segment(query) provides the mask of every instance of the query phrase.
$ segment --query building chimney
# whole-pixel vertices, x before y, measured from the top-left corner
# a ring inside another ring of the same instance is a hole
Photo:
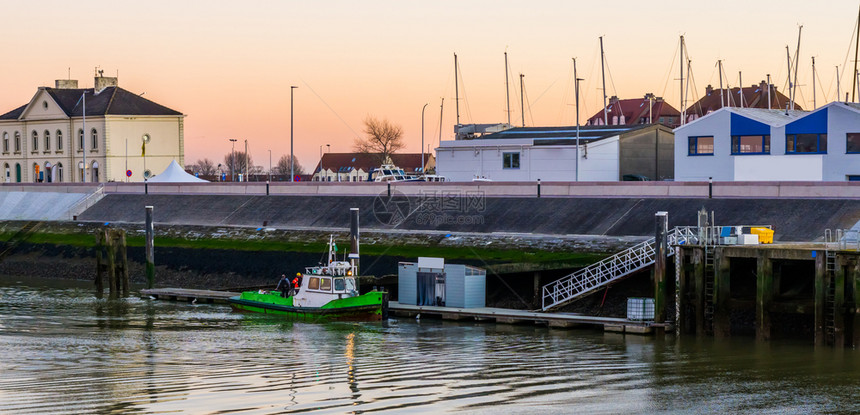
[[[55,89],[77,89],[78,87],[78,81],[76,80],[67,79],[65,80],[55,80]]]
[[[713,92],[713,88],[710,84],[706,86],[706,96],[711,96]]]
[[[99,70],[98,75],[94,79],[94,89],[96,94],[108,87],[116,87],[118,84],[118,77],[107,77],[103,76],[103,71]]]

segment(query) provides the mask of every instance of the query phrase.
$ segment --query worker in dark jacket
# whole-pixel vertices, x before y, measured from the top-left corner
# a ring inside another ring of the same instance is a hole
[[[282,274],[280,279],[276,288],[276,291],[280,291],[281,292],[281,296],[285,298],[288,296],[288,292],[290,289],[290,283],[286,278],[285,274]]]

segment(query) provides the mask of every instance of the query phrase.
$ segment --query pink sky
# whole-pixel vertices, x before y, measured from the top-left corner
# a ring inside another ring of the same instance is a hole
[[[739,1],[703,2],[441,1],[250,1],[240,2],[155,0],[146,2],[62,1],[22,2],[5,6],[0,31],[4,52],[0,67],[4,81],[0,90],[0,113],[27,103],[38,86],[49,86],[68,74],[90,88],[96,65],[112,76],[118,73],[120,86],[185,114],[186,164],[205,157],[220,163],[230,150],[229,137],[248,141],[254,162],[267,168],[271,149],[273,162],[290,151],[290,85],[295,85],[295,154],[308,170],[317,164],[321,145],[330,144],[332,152],[349,152],[367,114],[403,125],[408,151],[420,151],[422,106],[428,102],[425,118],[425,144],[439,142],[440,98],[445,97],[442,139],[451,139],[455,122],[453,52],[459,54],[462,79],[460,94],[461,123],[493,123],[506,121],[504,51],[510,55],[512,123],[520,125],[518,73],[525,73],[526,125],[572,125],[575,119],[571,57],[575,57],[582,82],[581,120],[602,108],[598,37],[603,36],[608,65],[607,94],[631,99],[652,92],[679,108],[677,46],[679,35],[686,35],[698,97],[708,83],[718,85],[715,61],[722,58],[730,85],[737,86],[739,70],[747,87],[771,75],[779,90],[786,90],[786,44],[794,55],[799,24],[804,25],[800,59],[798,102],[806,108],[812,106],[811,56],[815,56],[818,73],[818,104],[835,99],[835,66],[853,71],[853,50],[849,53],[859,5],[856,1]],[[850,90],[850,73],[842,77],[842,91]]]

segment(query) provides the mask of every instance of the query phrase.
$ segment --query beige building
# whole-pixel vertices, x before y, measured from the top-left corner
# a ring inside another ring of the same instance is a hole
[[[148,100],[139,95],[120,88],[115,77],[105,77],[100,75],[94,79],[94,88],[80,89],[76,80],[57,80],[54,88],[40,86],[29,103],[0,116],[0,183],[31,182],[76,182],[141,181],[164,170],[173,159],[184,166],[184,114]],[[144,137],[148,137],[144,156],[142,151]],[[131,170],[131,177],[126,176],[126,170]]]

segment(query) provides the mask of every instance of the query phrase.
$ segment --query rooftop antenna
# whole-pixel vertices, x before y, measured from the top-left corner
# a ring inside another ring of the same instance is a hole
[[[603,36],[599,37],[601,56],[601,70],[603,93],[603,103],[604,121],[604,125],[608,125],[607,95],[606,94],[604,61],[605,59],[604,55],[603,42]]]
[[[509,83],[508,62],[508,58],[506,50],[504,53],[505,61],[505,71],[506,95],[507,117],[507,122],[509,126],[511,122],[510,115],[511,117],[510,106]]]

